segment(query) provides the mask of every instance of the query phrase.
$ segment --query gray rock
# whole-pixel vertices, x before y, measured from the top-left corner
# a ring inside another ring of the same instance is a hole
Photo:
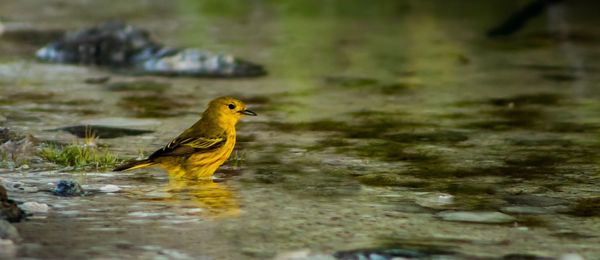
[[[216,77],[252,77],[265,75],[266,73],[262,66],[224,54],[217,54],[193,48],[181,49],[165,47],[151,38],[148,31],[119,22],[107,22],[100,25],[68,33],[61,39],[50,43],[36,52],[37,59],[49,62],[82,64],[102,66],[122,70],[131,70],[136,73],[144,73],[163,75],[174,75]]]
[[[468,222],[481,223],[509,223],[515,221],[515,218],[509,215],[499,212],[493,212],[481,211],[477,212],[463,211],[445,211],[437,214],[437,216],[446,221]]]

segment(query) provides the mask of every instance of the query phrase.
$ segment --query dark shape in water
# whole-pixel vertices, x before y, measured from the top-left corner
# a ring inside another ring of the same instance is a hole
[[[57,131],[59,130],[68,132],[76,136],[81,138],[85,138],[89,134],[93,134],[97,137],[106,139],[115,138],[126,136],[133,136],[140,135],[154,132],[149,130],[142,130],[125,128],[104,126],[88,125],[79,125],[75,126],[72,126],[54,129],[51,131]]]
[[[504,98],[492,98],[487,101],[490,105],[499,106],[503,107],[511,105],[511,104],[519,106],[522,105],[530,105],[551,106],[560,104],[565,99],[562,95],[555,93],[537,93],[535,94],[530,94],[520,95]]]
[[[434,143],[456,143],[468,140],[469,139],[468,135],[460,132],[454,131],[445,131],[440,131],[425,133],[400,133],[388,135],[387,134],[386,139],[394,141],[401,143],[423,143],[427,142]]]
[[[400,248],[391,248],[389,249],[377,249],[357,250],[336,252],[334,255],[337,259],[344,260],[379,260],[402,259],[406,258],[409,259],[429,259],[441,257],[455,256],[457,253],[451,251],[436,249],[422,249]]]
[[[102,77],[98,77],[86,78],[84,81],[84,83],[89,84],[102,84],[107,82],[111,79],[110,78],[109,76],[104,76]]]
[[[188,100],[191,96],[167,96],[163,94],[154,92],[150,94],[134,95],[122,97],[118,104],[121,107],[128,111],[132,112],[136,117],[149,118],[179,116],[186,112],[184,109],[189,106]]]
[[[504,256],[500,259],[505,260],[554,260],[557,258],[549,257],[544,257],[535,255],[525,254],[509,254]]]
[[[527,5],[512,14],[503,22],[499,25],[489,30],[487,34],[489,37],[506,36],[510,35],[518,31],[523,28],[528,21],[533,18],[540,15],[549,5],[559,3],[563,0],[534,0]]]
[[[161,92],[169,88],[170,84],[153,81],[147,80],[140,80],[142,81],[122,82],[116,82],[106,85],[106,89],[110,91],[146,91]]]
[[[575,81],[578,79],[577,76],[569,74],[563,74],[556,73],[552,74],[543,74],[542,77],[543,78],[547,80],[558,82],[570,82]]]
[[[53,194],[59,196],[81,196],[85,195],[85,193],[82,187],[77,182],[68,180],[60,180],[56,186],[52,191]]]
[[[596,197],[592,198],[583,198],[578,200],[574,205],[570,207],[568,214],[580,217],[595,217],[600,216],[600,197]]]
[[[136,73],[181,76],[218,77],[246,77],[261,76],[267,74],[262,66],[236,58],[230,55],[217,54],[197,49],[180,49],[165,47],[151,39],[148,31],[118,22],[107,22],[97,26],[66,34],[61,40],[52,42],[36,52],[37,58],[46,62],[69,63],[104,66],[115,69],[131,70]]]
[[[18,222],[25,218],[26,216],[25,212],[18,207],[14,201],[8,198],[7,193],[4,187],[0,183],[0,219],[4,219],[10,222]]]

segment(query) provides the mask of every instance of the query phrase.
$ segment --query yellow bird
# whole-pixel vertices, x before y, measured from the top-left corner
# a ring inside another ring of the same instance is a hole
[[[147,159],[133,162],[119,166],[114,171],[130,170],[153,166],[158,166],[168,171],[171,176],[177,179],[200,179],[210,177],[229,157],[236,143],[236,133],[235,126],[241,117],[245,115],[256,116],[257,114],[247,109],[245,104],[241,101],[232,97],[220,97],[210,102],[207,109],[203,113],[201,119],[165,146],[151,154]]]

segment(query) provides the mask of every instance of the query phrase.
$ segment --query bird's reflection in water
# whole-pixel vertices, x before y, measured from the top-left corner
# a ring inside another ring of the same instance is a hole
[[[233,187],[225,181],[215,181],[212,179],[186,179],[176,177],[178,176],[186,176],[179,167],[178,172],[173,172],[169,171],[169,182],[157,188],[155,186],[149,190],[145,189],[129,191],[134,196],[138,199],[155,202],[158,202],[176,210],[180,210],[186,215],[197,215],[202,218],[220,218],[235,217],[240,215],[240,207],[237,193]],[[186,175],[190,177],[195,175]]]
[[[239,202],[236,194],[232,188],[226,182],[216,182],[210,179],[202,180],[193,180],[171,179],[167,187],[167,192],[171,193],[172,196],[170,200],[180,201],[185,204],[202,209],[198,214],[204,217],[212,218],[233,217],[238,216],[240,212]]]

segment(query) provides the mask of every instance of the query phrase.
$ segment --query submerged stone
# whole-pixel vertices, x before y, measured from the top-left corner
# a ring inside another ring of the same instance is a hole
[[[81,196],[85,194],[84,190],[83,189],[80,184],[74,181],[66,180],[60,180],[56,186],[52,191],[54,195],[61,196]]]
[[[78,137],[83,138],[89,137],[88,135],[92,134],[96,137],[105,139],[116,138],[126,136],[134,136],[141,135],[154,132],[152,131],[117,127],[94,125],[79,125],[75,126],[72,126],[54,129],[51,130],[56,131],[65,131],[70,133]]]
[[[68,33],[61,39],[50,43],[36,52],[37,58],[43,61],[50,62],[105,66],[109,68],[131,70],[137,73],[142,73],[164,75],[175,75],[213,77],[245,77],[262,76],[266,73],[262,66],[236,58],[230,55],[218,54],[198,49],[180,49],[165,47],[151,39],[149,31],[119,22],[107,22],[97,26]]]
[[[513,222],[517,219],[509,215],[503,213],[497,212],[479,211],[481,212],[457,211],[445,211],[437,214],[437,216],[446,221],[466,222],[483,223],[496,224]]]

